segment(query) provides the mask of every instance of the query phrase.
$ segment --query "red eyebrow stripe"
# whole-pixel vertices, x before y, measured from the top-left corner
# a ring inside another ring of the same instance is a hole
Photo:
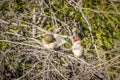
[[[77,38],[72,41],[74,42],[81,40],[79,39],[81,38]]]

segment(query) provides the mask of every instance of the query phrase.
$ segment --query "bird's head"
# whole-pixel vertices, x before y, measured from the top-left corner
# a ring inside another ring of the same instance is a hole
[[[77,38],[72,41],[74,42],[79,42],[80,40],[80,38]]]
[[[51,43],[55,41],[56,41],[56,40],[52,34],[47,34],[45,35],[44,36],[44,40],[49,43]]]
[[[75,44],[80,44],[80,40],[81,42],[80,38],[77,38],[73,40],[72,43]]]

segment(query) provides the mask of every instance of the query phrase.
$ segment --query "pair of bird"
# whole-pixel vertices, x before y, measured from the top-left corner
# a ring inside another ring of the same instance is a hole
[[[50,49],[55,50],[60,46],[65,43],[67,42],[59,35],[57,34],[47,34],[45,35],[44,36],[42,42],[43,42],[43,46],[47,49]],[[80,40],[81,42],[80,38],[75,38],[77,39],[72,40],[72,45],[71,49],[75,57],[78,58],[82,56],[83,52],[83,48],[80,44]]]

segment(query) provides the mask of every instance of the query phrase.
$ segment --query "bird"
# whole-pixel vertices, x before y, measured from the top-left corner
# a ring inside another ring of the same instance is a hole
[[[50,49],[54,50],[56,48],[57,44],[55,37],[51,34],[45,34],[42,40],[43,45],[46,49]]]
[[[72,41],[72,45],[71,49],[73,53],[74,57],[79,58],[83,55],[83,51],[84,49],[80,43],[81,42],[80,38],[77,38]]]
[[[66,41],[65,40],[61,35],[57,34],[45,34],[42,41],[43,43],[43,45],[46,49],[59,50],[62,45],[68,42]]]

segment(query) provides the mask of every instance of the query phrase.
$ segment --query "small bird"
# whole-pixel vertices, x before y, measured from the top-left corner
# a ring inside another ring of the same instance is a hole
[[[59,50],[63,44],[67,43],[63,37],[61,35],[57,34],[46,34],[43,38],[42,43],[43,41],[43,45],[46,49]]]
[[[72,41],[73,45],[72,45],[71,49],[75,57],[78,58],[82,56],[84,48],[83,50],[83,48],[81,44],[80,43],[80,38],[77,38]]]
[[[42,42],[43,42],[43,45],[46,49],[50,49],[54,50],[56,48],[57,44],[55,37],[51,34],[48,34],[44,35]]]

